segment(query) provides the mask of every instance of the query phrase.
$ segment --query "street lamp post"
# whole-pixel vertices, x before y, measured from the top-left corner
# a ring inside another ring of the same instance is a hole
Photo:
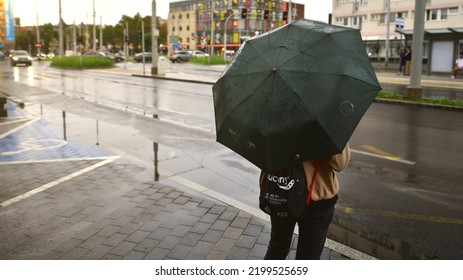
[[[424,17],[426,9],[424,1],[419,0],[415,0],[415,9],[413,30],[412,49],[411,70],[410,81],[410,85],[407,89],[407,99],[418,99],[422,98],[421,76],[422,66],[422,50],[424,38]]]
[[[40,44],[41,44],[40,36],[39,25],[39,21],[38,4],[38,0],[36,0],[36,12],[37,30],[36,29],[37,37],[37,42],[35,43]],[[38,59],[40,60],[41,58],[40,54],[41,52],[41,45],[39,45],[37,48]]]
[[[224,57],[224,62],[226,59],[227,42],[227,28],[229,19],[234,15],[232,10],[232,12],[226,19],[224,26],[224,55],[223,53]]]
[[[293,1],[289,0],[288,5],[289,6],[288,13],[288,23],[291,23],[292,21],[292,2]]]
[[[389,54],[390,42],[389,38],[390,34],[390,7],[391,3],[390,0],[387,0],[386,3],[387,7],[386,18],[386,35],[385,50],[386,48],[385,57],[385,67],[389,66],[388,65],[389,59]]]
[[[152,61],[151,74],[153,75],[157,75],[158,73],[158,48],[157,44],[159,33],[157,26],[156,4],[156,0],[152,0],[152,16],[151,23],[152,43]]]
[[[96,15],[95,6],[95,0],[93,0],[93,50],[96,51],[96,23],[95,19]]]
[[[209,62],[212,57],[214,53],[214,38],[213,34],[214,30],[214,4],[212,0],[210,1],[211,5],[211,12],[210,10],[211,16],[211,39],[210,37],[211,41],[210,47],[211,47]]]
[[[100,16],[100,35],[99,33],[100,37],[100,50],[103,50],[103,29],[102,16]]]
[[[59,54],[62,58],[64,55],[64,43],[63,38],[64,34],[63,29],[62,10],[61,5],[61,0],[59,0]]]

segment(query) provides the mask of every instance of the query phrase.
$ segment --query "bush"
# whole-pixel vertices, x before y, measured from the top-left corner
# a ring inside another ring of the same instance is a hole
[[[54,67],[69,68],[77,69],[94,68],[105,68],[114,66],[114,62],[112,59],[104,57],[86,56],[71,56],[67,57],[54,57],[50,65]]]

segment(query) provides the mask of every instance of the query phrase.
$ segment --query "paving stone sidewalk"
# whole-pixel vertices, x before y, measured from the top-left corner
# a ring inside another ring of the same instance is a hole
[[[133,180],[132,175],[142,170],[138,167],[119,159],[66,181],[14,204],[0,208],[0,238],[5,241],[0,244],[0,259],[64,259],[68,260],[83,259],[89,260],[100,259],[148,259],[152,260],[175,259],[215,260],[230,259],[238,260],[263,259],[269,239],[270,227],[268,223],[236,208],[204,196],[187,193],[158,182],[138,182]],[[25,191],[61,178],[65,175],[95,164],[98,160],[86,160],[55,163],[5,164],[0,165],[0,172],[3,186]],[[346,259],[342,255],[326,248],[321,259]],[[290,257],[294,258],[294,250]]]

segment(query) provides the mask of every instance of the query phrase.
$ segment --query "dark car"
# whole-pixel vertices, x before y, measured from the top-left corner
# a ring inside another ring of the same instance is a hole
[[[17,50],[13,52],[10,59],[11,61],[11,66],[15,66],[18,64],[24,64],[28,66],[31,66],[32,64],[32,58],[27,51],[21,50]]]
[[[173,51],[170,56],[169,58],[173,63],[178,62],[185,62],[189,61],[190,58],[192,58],[192,54],[188,51]]]
[[[152,62],[152,53],[148,52],[144,52],[146,53],[139,53],[134,56],[133,61],[136,62],[140,63],[143,62],[143,57],[145,57],[145,62]]]

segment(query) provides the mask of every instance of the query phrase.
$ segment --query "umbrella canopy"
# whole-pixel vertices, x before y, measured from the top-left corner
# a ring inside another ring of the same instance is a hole
[[[268,171],[290,166],[303,160],[325,157],[342,151],[362,117],[381,89],[362,42],[359,30],[306,20],[298,20],[279,28],[252,38],[245,42],[236,55],[232,63],[227,67],[213,87],[217,141],[223,144],[247,159],[261,169]]]

